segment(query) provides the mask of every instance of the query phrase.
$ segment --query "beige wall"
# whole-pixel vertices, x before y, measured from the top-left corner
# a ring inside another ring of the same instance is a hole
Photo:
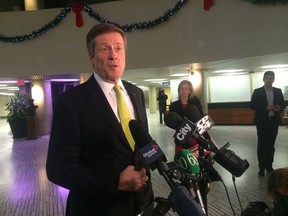
[[[285,52],[288,50],[288,29],[287,22],[288,18],[287,5],[271,6],[256,5],[240,0],[235,1],[227,0],[216,1],[214,6],[208,11],[203,11],[203,1],[195,1],[189,0],[170,20],[149,30],[139,30],[128,34],[127,69],[145,68],[199,62],[211,61]],[[71,11],[60,25],[39,38],[20,43],[14,44],[0,42],[0,77],[12,77],[26,75],[91,72],[85,45],[85,36],[87,32],[96,22],[83,11],[84,26],[80,28],[75,27],[75,14]],[[134,0],[128,0],[94,5],[90,5],[96,13],[107,19],[123,25],[152,20],[157,18],[169,9],[173,7],[176,1]],[[42,10],[30,12],[0,12],[0,18],[1,34],[9,36],[27,34],[42,27],[60,13],[61,8],[57,9]]]
[[[5,111],[6,108],[5,104],[9,101],[10,97],[8,96],[6,96],[0,95],[0,118],[3,118],[7,116],[8,112],[9,111]]]

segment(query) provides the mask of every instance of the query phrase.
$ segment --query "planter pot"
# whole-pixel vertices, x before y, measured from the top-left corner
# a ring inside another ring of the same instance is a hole
[[[8,121],[9,125],[10,125],[11,131],[13,135],[13,139],[21,138],[26,137],[27,132],[26,127],[26,119],[24,118],[22,119],[12,121]]]

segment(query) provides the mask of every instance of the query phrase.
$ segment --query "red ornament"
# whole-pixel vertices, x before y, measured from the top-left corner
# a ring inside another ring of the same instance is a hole
[[[209,7],[212,7],[214,3],[214,0],[204,0],[204,10],[208,10],[207,11],[211,8]]]
[[[82,27],[84,25],[83,20],[81,14],[82,11],[84,7],[82,4],[77,4],[73,3],[72,5],[72,9],[75,14],[76,18],[76,26],[78,27]]]

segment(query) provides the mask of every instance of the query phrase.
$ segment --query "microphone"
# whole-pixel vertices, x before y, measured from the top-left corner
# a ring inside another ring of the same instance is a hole
[[[233,174],[234,176],[239,177],[246,171],[249,166],[249,164],[247,160],[243,160],[239,157],[232,151],[226,148],[231,144],[227,143],[223,147],[219,148],[212,138],[210,136],[206,131],[210,129],[212,123],[214,126],[213,120],[207,115],[203,117],[202,118],[200,112],[197,107],[193,105],[189,105],[186,110],[186,114],[187,118],[193,122],[196,122],[197,128],[196,126],[196,131],[201,134],[203,134],[204,137],[209,140],[210,145],[215,150],[217,150],[213,152],[216,153],[213,159],[227,170]]]
[[[165,115],[164,121],[167,126],[175,130],[174,139],[175,143],[177,144],[186,147],[189,142],[192,136],[203,145],[206,149],[210,149],[210,143],[204,138],[200,135],[196,133],[196,125],[192,122],[186,119],[183,120],[183,118],[175,112],[169,112],[169,113]]]
[[[198,202],[193,198],[188,190],[185,186],[176,186],[171,192],[168,197],[172,204],[172,207],[174,211],[176,211],[179,216],[185,216],[189,215],[198,216],[206,216]]]
[[[198,202],[201,206],[203,212],[206,213],[204,204],[199,188],[198,181],[198,177],[200,173],[200,167],[197,159],[194,155],[193,153],[186,149],[183,149],[178,152],[175,155],[174,159],[178,165],[182,170],[184,170],[185,175],[184,176],[188,178],[183,182],[186,182],[186,187],[189,188],[192,195]]]
[[[175,186],[175,182],[172,179],[168,174],[169,168],[165,162],[167,161],[166,157],[161,149],[154,139],[144,130],[136,120],[130,120],[129,125],[130,130],[133,137],[137,146],[139,146],[139,152],[138,150],[137,154],[139,157],[140,161],[142,161],[147,165],[149,166],[151,170],[153,170],[157,169],[158,171],[164,178],[172,190]]]
[[[185,114],[186,118],[196,124],[196,128],[197,132],[201,135],[207,140],[209,140],[210,146],[212,148],[220,149],[214,141],[207,132],[214,124],[214,121],[207,115],[202,115],[199,110],[195,105],[191,105],[190,103],[185,110]]]
[[[226,145],[220,148],[213,142],[209,142],[198,133],[197,127],[199,127],[199,131],[204,134],[208,128],[210,128],[212,123],[210,119],[207,115],[202,118],[195,124],[186,119],[184,120],[176,113],[171,112],[166,115],[165,122],[166,125],[176,130],[174,137],[175,139],[175,143],[183,143],[183,141],[187,141],[192,136],[198,140],[200,145],[204,146],[205,149],[208,149],[215,153],[213,159],[227,170],[234,176],[239,177],[248,169],[249,163],[246,159],[244,160],[237,156],[233,151],[226,149]],[[196,115],[189,117],[193,119],[198,119],[197,113],[195,111]],[[193,128],[193,130],[187,130],[188,127]],[[209,134],[207,133],[206,137]]]
[[[192,152],[186,149],[183,149],[181,150],[175,154],[174,159],[179,167],[183,170],[190,174],[195,175],[199,174],[200,173],[200,169],[199,164],[197,159]]]

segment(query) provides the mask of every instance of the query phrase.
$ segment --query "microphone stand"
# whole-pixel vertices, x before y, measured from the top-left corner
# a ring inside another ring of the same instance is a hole
[[[210,182],[209,178],[208,177],[208,162],[205,158],[204,149],[200,144],[198,147],[199,154],[198,163],[199,161],[200,171],[200,179],[197,181],[199,182],[198,184],[200,189],[200,193],[206,214],[208,213],[207,199],[207,195],[209,191],[209,189],[208,185]]]
[[[193,198],[199,203],[204,214],[206,215],[206,211],[205,207],[200,190],[199,183],[198,185],[199,177],[200,176],[201,179],[201,175],[196,175],[185,174],[185,176],[183,180],[182,181],[183,186],[185,186],[189,191]]]

